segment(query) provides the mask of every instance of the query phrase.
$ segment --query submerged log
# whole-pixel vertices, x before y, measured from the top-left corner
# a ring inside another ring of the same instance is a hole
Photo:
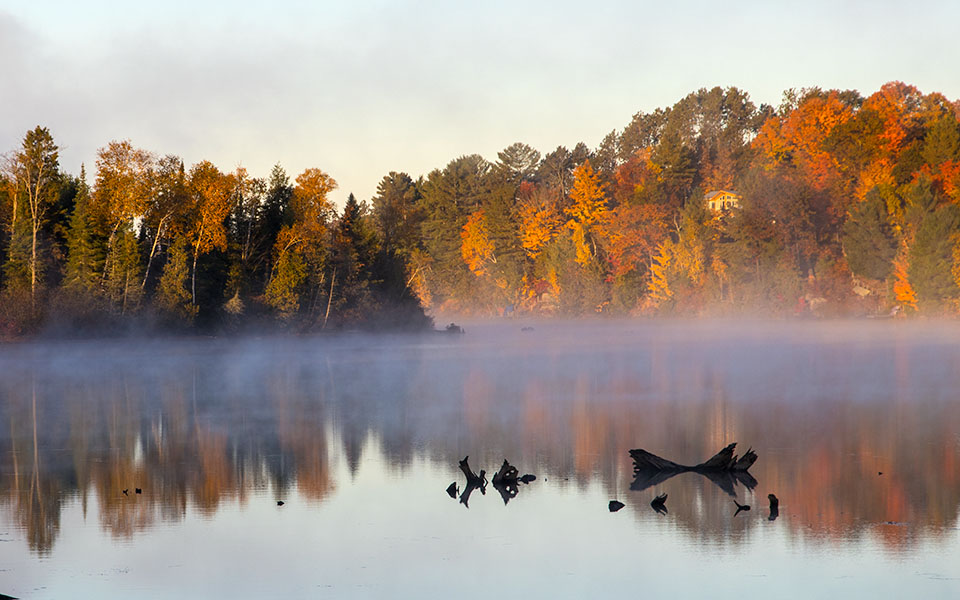
[[[631,490],[643,490],[662,483],[680,473],[694,472],[705,476],[731,496],[735,496],[735,487],[738,482],[752,490],[758,483],[747,471],[757,460],[757,455],[751,448],[740,458],[734,454],[736,443],[732,443],[707,460],[696,465],[683,465],[663,458],[642,449],[634,449],[629,452],[634,461],[634,481],[631,485]]]

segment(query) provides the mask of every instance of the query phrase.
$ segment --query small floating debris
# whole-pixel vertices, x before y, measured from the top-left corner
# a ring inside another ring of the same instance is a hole
[[[616,512],[623,508],[625,504],[616,500],[611,500],[608,506],[609,512]]]
[[[142,494],[142,489],[140,488],[135,488],[135,494]]]
[[[446,489],[446,493],[452,498],[456,498],[458,493],[458,486],[456,481],[453,481]]]
[[[734,504],[738,507],[734,515],[735,518],[740,512],[748,511],[752,510],[750,505],[743,505],[739,504],[736,500],[733,500]]]
[[[769,506],[770,513],[769,518],[770,521],[774,521],[779,515],[779,499],[772,493],[768,494]]]
[[[123,489],[122,491],[123,495],[127,496],[129,495],[128,493],[129,489]]]
[[[286,503],[284,501],[280,500],[277,501],[277,506],[282,506]]]
[[[534,328],[530,326],[523,326],[525,327],[521,327],[521,331],[524,332],[530,332],[534,331]]]

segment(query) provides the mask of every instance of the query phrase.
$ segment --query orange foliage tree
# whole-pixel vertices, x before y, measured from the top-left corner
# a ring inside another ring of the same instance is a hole
[[[520,187],[517,194],[519,205],[518,214],[520,222],[520,230],[521,244],[528,257],[536,259],[547,244],[557,236],[563,225],[564,221],[557,202],[557,194],[552,190],[543,187],[535,188],[530,184],[525,182]]]
[[[604,218],[598,225],[598,235],[614,276],[621,276],[635,270],[639,265],[651,265],[660,245],[668,234],[669,222],[669,211],[666,207],[656,204],[622,204],[613,210],[606,213]]]
[[[762,164],[769,169],[785,163],[794,165],[815,189],[822,190],[834,184],[839,174],[839,170],[836,160],[824,147],[824,143],[834,128],[848,120],[852,115],[852,109],[843,103],[836,91],[825,94],[810,93],[795,109],[785,116],[771,118],[766,121],[754,141],[754,148],[759,151]]]

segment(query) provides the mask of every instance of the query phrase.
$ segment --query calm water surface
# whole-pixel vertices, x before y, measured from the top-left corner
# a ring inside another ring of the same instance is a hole
[[[470,325],[465,336],[372,337],[347,335],[336,338],[32,343],[0,346],[0,593],[26,598],[161,598],[636,597],[959,597],[960,591],[960,325],[866,321],[857,323],[532,323]],[[760,454],[748,481],[717,481],[689,472],[648,485],[635,475],[628,451],[638,447],[683,464],[699,463],[733,441]],[[492,486],[453,499],[444,491],[453,481],[466,485],[457,461],[468,455],[471,467],[493,473],[505,458],[537,480],[504,494]],[[768,493],[780,497],[779,518],[769,519]],[[649,502],[667,492],[666,514],[655,513]],[[618,513],[607,510],[613,498],[626,504]],[[734,499],[753,508],[735,515]]]

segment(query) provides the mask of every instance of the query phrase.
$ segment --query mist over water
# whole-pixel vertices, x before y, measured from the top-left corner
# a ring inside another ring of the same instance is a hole
[[[838,322],[501,321],[465,324],[465,335],[374,336],[357,334],[318,338],[205,339],[31,343],[0,347],[0,592],[22,597],[108,597],[134,592],[140,597],[227,597],[237,593],[311,597],[488,596],[496,578],[514,594],[584,598],[600,580],[611,595],[638,592],[736,598],[759,581],[776,597],[897,593],[945,598],[960,592],[958,513],[960,501],[960,327],[957,323],[876,321]],[[628,450],[638,447],[685,465],[702,462],[733,441],[758,453],[752,489],[739,481],[726,489],[705,476],[686,472],[645,488],[637,484]],[[470,467],[492,474],[505,459],[538,478],[508,499],[489,486],[462,502],[443,493],[451,482],[466,485],[456,463],[469,454]],[[649,501],[667,492],[666,515],[653,512]],[[780,517],[769,520],[768,493],[780,498]],[[607,512],[611,498],[627,505],[618,513]],[[753,508],[734,516],[734,499]]]

